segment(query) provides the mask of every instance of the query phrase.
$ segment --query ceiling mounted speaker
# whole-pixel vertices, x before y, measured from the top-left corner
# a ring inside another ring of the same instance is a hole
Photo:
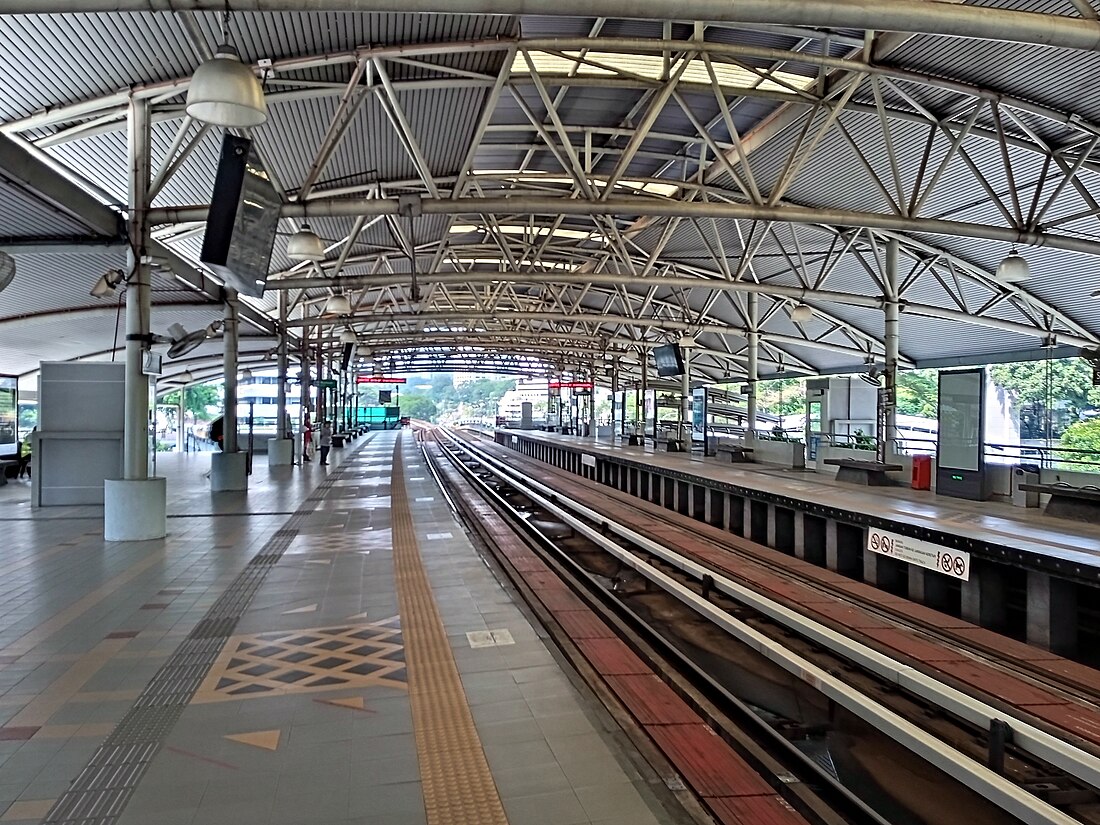
[[[16,272],[16,267],[14,259],[8,254],[4,252],[0,252],[0,291],[6,288],[12,281]]]
[[[125,275],[123,271],[119,269],[114,269],[108,271],[101,276],[92,288],[89,293],[93,297],[106,297],[114,295],[118,286],[123,282]]]

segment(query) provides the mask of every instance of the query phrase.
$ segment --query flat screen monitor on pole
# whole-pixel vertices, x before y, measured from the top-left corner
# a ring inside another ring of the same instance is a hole
[[[227,134],[224,138],[216,176],[200,259],[224,280],[225,284],[242,294],[253,297],[262,297],[270,268],[270,262],[281,209],[281,201],[249,139]]]
[[[684,363],[680,347],[674,343],[652,349],[658,377],[670,377],[682,375],[684,371]]]

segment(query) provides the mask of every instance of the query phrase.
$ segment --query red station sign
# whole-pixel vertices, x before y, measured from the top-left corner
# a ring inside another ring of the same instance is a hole
[[[557,381],[549,381],[549,389],[566,389],[591,390],[593,386],[592,382],[586,381],[573,381],[569,382]]]
[[[374,376],[359,376],[355,379],[357,384],[405,384],[408,380],[403,378]]]

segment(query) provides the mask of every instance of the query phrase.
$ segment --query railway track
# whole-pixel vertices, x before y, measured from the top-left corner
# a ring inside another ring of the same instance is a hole
[[[1100,783],[1100,763],[1094,754],[987,703],[944,684],[872,648],[860,644],[763,595],[608,516],[599,506],[580,503],[544,481],[555,472],[509,453],[507,463],[485,448],[440,432],[440,444],[453,463],[501,499],[530,533],[539,524],[544,544],[557,545],[560,556],[592,571],[608,564],[594,560],[598,553],[630,573],[627,590],[643,581],[666,599],[746,646],[758,657],[824,697],[828,705],[858,718],[990,802],[1015,821],[1034,823],[1100,822],[1095,789]],[[570,487],[592,502],[593,482],[578,487],[574,476]],[[647,621],[636,615],[633,623],[643,627]],[[830,778],[819,774],[813,781],[820,784]]]
[[[646,516],[663,520],[673,529],[719,548],[732,557],[743,559],[766,570],[769,574],[825,595],[839,603],[847,604],[899,627],[918,632],[929,641],[961,652],[1005,673],[1020,677],[1100,714],[1100,673],[1084,665],[1062,660],[1063,672],[1056,672],[1050,663],[1058,657],[1042,658],[1041,651],[989,631],[982,631],[980,636],[959,632],[936,622],[947,618],[945,614],[908,602],[903,607],[891,602],[864,599],[821,579],[822,569],[814,567],[808,572],[791,567],[777,567],[775,561],[778,552],[692,518],[673,513],[656,505],[648,505]],[[648,503],[561,469],[509,451],[508,456],[512,465],[528,467],[541,478],[554,477],[567,489],[586,489],[599,496],[618,500],[630,507],[646,507]],[[1040,656],[1032,659],[1005,657],[1007,649]]]

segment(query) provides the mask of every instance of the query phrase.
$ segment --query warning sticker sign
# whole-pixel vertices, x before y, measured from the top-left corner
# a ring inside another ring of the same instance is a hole
[[[867,549],[878,554],[888,556],[956,578],[969,581],[971,560],[968,552],[951,549],[938,545],[881,530],[872,529],[868,531]]]

